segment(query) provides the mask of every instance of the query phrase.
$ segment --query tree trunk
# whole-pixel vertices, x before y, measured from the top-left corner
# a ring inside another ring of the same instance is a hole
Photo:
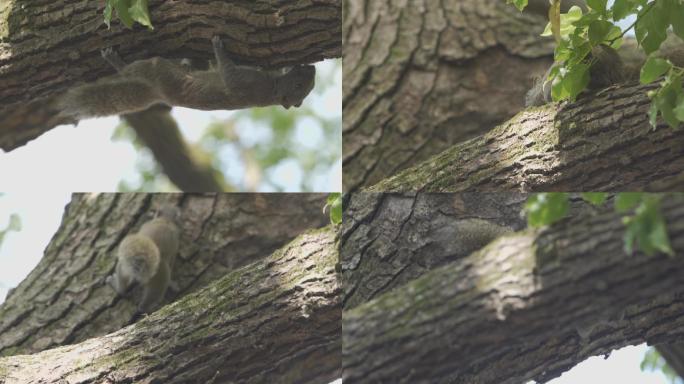
[[[182,213],[180,248],[173,272],[173,290],[166,295],[166,304],[198,289],[236,269],[261,259],[307,229],[325,225],[329,220],[321,211],[326,197],[322,194],[206,194],[192,195],[170,194],[129,194],[75,195],[65,211],[61,226],[46,249],[42,260],[22,283],[12,291],[0,308],[0,355],[29,354],[62,345],[74,343],[115,331],[133,322],[140,291],[138,286],[130,296],[118,297],[105,280],[114,270],[117,246],[125,235],[136,231],[141,223],[149,219],[145,212],[166,202],[180,206]]]
[[[684,296],[679,279],[684,269],[682,258],[660,255],[624,254],[622,238],[624,231],[619,215],[604,209],[588,214],[581,214],[539,231],[528,230],[503,236],[478,252],[453,260],[392,291],[377,294],[375,299],[345,311],[343,315],[343,378],[345,382],[441,382],[464,383],[521,383],[531,379],[541,382],[550,380],[589,356],[609,353],[613,349],[636,343],[671,343],[684,340]],[[663,207],[673,248],[679,256],[684,250],[684,207],[681,195],[664,199]],[[446,237],[439,231],[431,231],[414,248],[427,254],[445,244]],[[410,243],[411,225],[424,226],[419,218],[401,222],[394,219],[385,226],[402,226],[401,239],[406,234],[405,244]],[[356,256],[348,251],[352,247],[344,242],[341,246],[343,274]],[[357,248],[372,255],[373,244]],[[385,230],[378,230],[376,234],[380,242],[384,242]],[[388,209],[383,206],[371,215],[379,217]],[[348,242],[357,234],[345,232],[342,237]],[[364,225],[360,219],[354,232],[362,233]],[[448,215],[454,210],[445,205],[440,211]]]
[[[0,359],[0,383],[62,383],[66,382],[99,383],[215,383],[238,382],[326,383],[339,377],[341,364],[341,305],[335,270],[337,251],[334,243],[335,231],[329,227],[304,234],[269,257],[227,274],[207,287],[189,295],[134,324],[119,331],[74,345],[58,348],[29,356],[15,356]]]
[[[643,85],[614,86],[598,94],[584,97],[574,103],[553,104],[524,111],[485,135],[454,146],[420,165],[406,170],[371,187],[368,191],[420,191],[433,192],[484,191],[638,191],[645,190],[658,191],[681,182],[684,166],[684,130],[675,130],[661,124],[655,131],[649,126],[648,115],[650,100],[645,93],[657,85]]]
[[[472,0],[446,1],[430,0],[374,1],[344,0],[345,14],[343,25],[344,51],[344,102],[343,143],[345,192],[370,186],[383,179],[439,153],[457,143],[484,133],[522,109],[526,91],[531,87],[535,76],[544,72],[552,62],[553,40],[539,38],[546,22],[545,17],[528,11],[520,13],[512,5],[500,0]],[[535,9],[541,13],[549,3],[545,0],[532,0]]]
[[[103,2],[95,1],[67,2],[63,1],[41,2],[21,0],[3,0],[0,10],[0,148],[9,151],[35,138],[57,125],[75,122],[57,118],[53,103],[55,96],[82,82],[91,82],[115,71],[101,59],[99,50],[115,46],[126,62],[152,57],[213,59],[210,38],[215,34],[224,38],[229,55],[241,63],[273,68],[313,62],[328,58],[341,57],[341,0],[275,2],[264,0],[239,2],[185,0],[173,1],[150,0],[150,9],[154,32],[136,24],[132,30],[124,28],[118,20],[112,22],[111,31],[103,23]]]

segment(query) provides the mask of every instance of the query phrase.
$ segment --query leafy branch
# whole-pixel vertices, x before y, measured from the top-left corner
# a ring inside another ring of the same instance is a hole
[[[642,84],[648,84],[662,78],[659,88],[648,93],[652,101],[649,116],[650,123],[655,129],[659,115],[670,127],[677,128],[684,120],[684,91],[681,84],[684,79],[684,69],[666,58],[659,57],[658,50],[668,37],[668,31],[672,30],[680,40],[684,39],[684,3],[678,0],[616,0],[612,6],[608,7],[608,0],[587,0],[588,10],[585,14],[579,7],[573,7],[565,14],[553,12],[560,4],[560,0],[553,0],[549,13],[550,21],[543,35],[554,35],[558,43],[555,50],[555,60],[558,64],[552,68],[548,80],[552,82],[551,92],[554,101],[573,100],[590,84],[590,68],[595,62],[595,58],[588,58],[595,48],[605,46],[619,48],[626,33],[633,29],[639,45],[648,56],[639,73],[639,79]],[[615,23],[634,14],[637,19],[624,31]],[[522,11],[527,5],[527,0],[506,0]]]

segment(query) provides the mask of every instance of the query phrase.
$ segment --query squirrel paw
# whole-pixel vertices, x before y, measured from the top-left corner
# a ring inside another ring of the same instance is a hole
[[[214,35],[211,40],[213,47],[219,49],[223,49],[223,43],[221,38],[217,35]]]
[[[126,64],[116,51],[111,47],[101,50],[101,54],[104,59],[118,71],[121,71],[126,65]]]
[[[107,47],[109,48],[102,49],[101,52],[102,57],[106,59],[110,57],[117,56],[117,54],[112,47]]]

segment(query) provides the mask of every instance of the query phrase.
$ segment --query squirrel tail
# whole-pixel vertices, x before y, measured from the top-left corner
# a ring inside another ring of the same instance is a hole
[[[75,87],[66,92],[58,101],[57,106],[63,115],[79,119],[93,117],[116,115],[141,111],[158,102],[161,98],[157,93],[152,85],[141,79],[124,79],[117,77],[112,77]]]
[[[119,247],[118,257],[118,261],[126,276],[131,276],[137,281],[144,284],[151,280],[157,272],[160,262],[160,252],[157,246],[149,237],[137,234],[133,234],[124,238]]]

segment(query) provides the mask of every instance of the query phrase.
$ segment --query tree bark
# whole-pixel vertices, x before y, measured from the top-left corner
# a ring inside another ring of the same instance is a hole
[[[341,56],[341,0],[321,0],[313,2],[306,0],[279,2],[260,0],[239,3],[211,0],[150,1],[151,20],[155,28],[152,32],[137,24],[132,30],[124,28],[118,21],[113,21],[111,31],[103,23],[103,2],[91,1],[47,1],[5,0],[0,7],[0,108],[0,148],[9,151],[35,138],[57,125],[75,122],[55,117],[54,97],[81,82],[91,82],[115,71],[101,59],[99,50],[115,46],[126,62],[157,56],[172,58],[195,58],[205,60],[213,58],[210,39],[214,35],[221,35],[231,56],[241,63],[273,68],[313,62]]]
[[[503,233],[523,229],[526,223],[520,213],[527,195],[518,193],[407,194],[382,194],[357,192],[352,194],[345,203],[344,218],[340,237],[341,271],[344,292],[343,301],[345,311],[407,283],[425,273],[442,265],[465,257],[482,247]],[[501,230],[487,233],[477,221],[473,226],[473,220],[489,222]]]
[[[447,263],[404,285],[343,313],[343,381],[486,383],[521,383],[531,379],[541,382],[550,380],[589,356],[609,353],[613,349],[636,343],[671,343],[684,340],[684,296],[679,279],[684,269],[682,258],[660,255],[624,254],[622,237],[625,230],[618,214],[602,210],[566,219],[544,230],[528,230],[501,237],[480,251]],[[663,207],[673,248],[678,256],[684,251],[684,206],[681,195],[665,198]],[[343,273],[349,259],[346,248],[341,244]],[[439,242],[440,236],[434,235],[424,242]]]
[[[123,194],[75,195],[65,211],[61,226],[49,244],[41,261],[22,283],[15,288],[0,307],[0,355],[29,354],[62,345],[74,343],[115,331],[135,320],[135,313],[140,291],[138,286],[128,295],[120,298],[104,280],[114,271],[117,245],[126,235],[135,231],[148,218],[147,211],[167,202],[181,206],[182,214],[180,249],[172,275],[172,290],[167,293],[165,303],[171,302],[202,287],[236,269],[261,259],[307,229],[325,225],[329,220],[321,211],[326,197],[322,194],[205,194],[199,195],[127,193]]]
[[[391,175],[430,158],[457,143],[487,132],[522,109],[526,91],[532,86],[534,77],[544,72],[552,62],[553,40],[538,37],[547,22],[543,16],[527,11],[520,13],[512,5],[500,0],[476,0],[442,1],[436,0],[366,1],[344,0],[345,16],[342,29],[344,42],[343,131],[344,191],[351,191],[370,186]],[[532,0],[532,5],[539,12],[548,6],[548,2]]]
[[[93,383],[129,382],[144,383],[178,383],[277,382],[326,383],[339,377],[341,365],[341,305],[335,270],[337,259],[333,228],[328,227],[304,234],[272,255],[226,275],[207,287],[185,297],[133,325],[108,335],[91,339],[79,344],[58,348],[30,356],[14,356],[0,359],[0,383],[59,383],[70,382]]]
[[[482,136],[454,146],[420,165],[397,174],[371,187],[368,191],[415,191],[444,192],[473,191],[638,191],[645,190],[658,191],[681,182],[684,168],[684,131],[672,129],[660,123],[654,132],[648,121],[649,99],[646,93],[658,85],[643,85],[614,86],[595,95],[588,95],[573,103],[552,104],[527,110]]]
[[[176,122],[169,112],[170,107],[162,105],[158,105],[141,112],[127,114],[122,116],[135,132],[138,138],[149,148],[157,162],[171,182],[184,192],[224,192],[224,185],[223,178],[219,177],[220,173],[208,164],[202,164],[191,152],[182,135]]]

